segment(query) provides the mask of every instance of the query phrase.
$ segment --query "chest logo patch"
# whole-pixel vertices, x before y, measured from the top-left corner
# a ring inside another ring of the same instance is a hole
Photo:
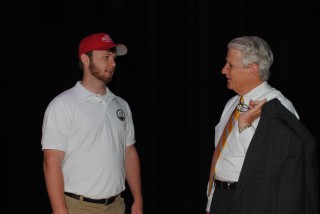
[[[119,120],[124,121],[125,119],[125,113],[122,109],[118,109],[116,113],[117,113],[117,116]]]

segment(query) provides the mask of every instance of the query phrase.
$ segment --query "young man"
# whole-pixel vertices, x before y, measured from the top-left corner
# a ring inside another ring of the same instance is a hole
[[[135,134],[130,107],[126,101],[112,93],[107,85],[112,79],[116,66],[116,57],[127,54],[127,47],[122,44],[116,44],[107,33],[96,33],[83,38],[80,43],[78,54],[80,67],[83,72],[82,80],[77,82],[74,87],[58,95],[51,101],[46,110],[43,123],[42,148],[44,155],[43,167],[46,185],[52,209],[54,214],[89,214],[101,213],[110,214],[125,214],[125,204],[121,194],[125,189],[125,181],[127,181],[134,199],[131,210],[131,214],[143,214],[143,201],[141,188],[140,167],[139,157],[135,147]]]

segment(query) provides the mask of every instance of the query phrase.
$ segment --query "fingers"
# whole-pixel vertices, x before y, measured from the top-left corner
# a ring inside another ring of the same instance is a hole
[[[242,113],[239,117],[239,123],[251,123],[256,119],[260,117],[262,109],[262,107],[267,101],[268,100],[264,99],[260,101],[256,101],[250,100],[249,104],[249,108],[248,111]]]
[[[250,100],[249,102],[249,106],[250,110],[252,108],[258,107],[256,108],[261,108],[267,101],[267,99],[264,99],[260,101],[256,101]]]

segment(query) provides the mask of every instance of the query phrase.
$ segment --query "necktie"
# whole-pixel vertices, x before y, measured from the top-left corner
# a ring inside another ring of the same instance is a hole
[[[240,112],[236,107],[229,119],[224,129],[220,139],[214,151],[210,173],[209,181],[208,194],[209,195],[212,189],[215,172],[215,166],[220,154],[226,143],[226,140],[233,127],[237,120],[240,114]],[[241,95],[239,102],[240,105],[243,105],[244,101],[243,97]]]

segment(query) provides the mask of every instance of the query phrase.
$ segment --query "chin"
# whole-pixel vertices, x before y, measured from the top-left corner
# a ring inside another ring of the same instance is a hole
[[[112,78],[108,78],[110,79],[106,79],[105,82],[105,83],[109,83],[112,82]]]

